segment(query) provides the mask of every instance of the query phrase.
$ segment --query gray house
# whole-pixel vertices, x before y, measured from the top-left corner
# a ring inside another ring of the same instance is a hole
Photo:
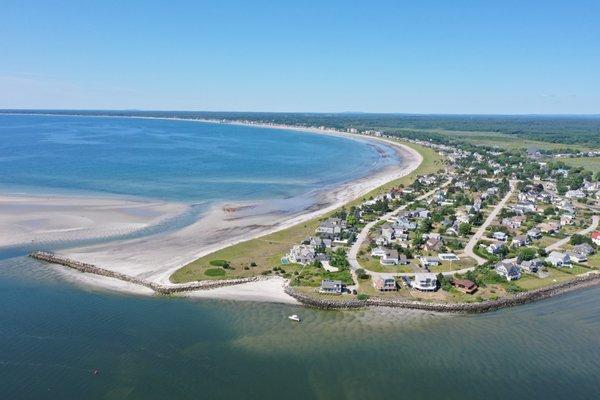
[[[343,283],[339,280],[322,280],[321,285],[320,291],[321,293],[332,294],[341,294],[343,290]]]

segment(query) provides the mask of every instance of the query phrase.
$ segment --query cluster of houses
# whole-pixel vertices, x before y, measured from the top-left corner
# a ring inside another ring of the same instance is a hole
[[[565,252],[553,251],[544,258],[536,258],[532,260],[523,261],[519,262],[514,259],[503,260],[497,263],[494,267],[495,271],[509,281],[515,280],[520,278],[522,273],[529,273],[534,274],[541,270],[546,264],[556,268],[571,268],[574,263],[582,263],[587,261],[589,256],[595,253],[595,249],[587,243],[583,243],[573,247],[573,249]]]
[[[348,227],[346,221],[340,218],[332,217],[322,222],[315,230],[315,236],[311,236],[303,240],[303,242],[292,247],[288,254],[281,260],[283,264],[294,263],[305,265],[310,264],[318,260],[322,262],[330,260],[327,254],[327,249],[331,249],[337,246],[344,246],[348,244],[348,239],[342,239],[348,231]]]
[[[436,274],[431,273],[415,273],[413,280],[406,277],[402,277],[402,282],[413,289],[424,292],[432,292],[438,290],[439,284]],[[390,275],[381,275],[372,280],[374,288],[381,292],[388,292],[397,291],[399,287],[396,278]],[[341,280],[322,280],[320,288],[320,293],[327,294],[342,294],[346,289]],[[452,285],[460,291],[467,294],[472,294],[476,292],[478,288],[476,284],[469,280],[465,279],[455,279],[452,280]]]

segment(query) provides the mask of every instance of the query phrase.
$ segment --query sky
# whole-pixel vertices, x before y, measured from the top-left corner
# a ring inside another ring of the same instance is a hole
[[[207,1],[86,1],[0,1],[0,108],[117,109],[306,112],[357,112],[475,114],[600,114],[600,1],[505,0],[497,1],[430,0],[410,1]]]

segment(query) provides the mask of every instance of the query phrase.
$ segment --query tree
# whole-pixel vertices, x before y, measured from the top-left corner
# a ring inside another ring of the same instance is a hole
[[[452,286],[451,281],[448,277],[444,276],[442,273],[438,273],[437,278],[438,281],[442,289],[442,290],[447,291],[451,290]]]
[[[535,258],[537,253],[536,249],[529,247],[525,247],[527,248],[523,248],[518,251],[518,260],[519,262],[524,261],[529,261]]]
[[[356,274],[359,280],[360,279],[368,279],[369,277],[369,276],[364,269],[360,268],[356,270]]]
[[[593,246],[593,242],[590,237],[585,236],[580,234],[575,234],[571,236],[570,241],[569,241],[571,245],[577,245],[581,244],[586,243]]]
[[[346,219],[347,224],[350,225],[356,225],[358,221],[357,220],[356,216],[352,214],[349,214]]]
[[[468,223],[461,223],[459,226],[459,233],[464,236],[468,235],[470,234],[472,229],[472,225]]]

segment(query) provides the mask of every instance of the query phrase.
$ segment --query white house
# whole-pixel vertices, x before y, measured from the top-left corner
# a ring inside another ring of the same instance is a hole
[[[556,251],[554,251],[550,253],[550,254],[545,260],[545,261],[550,263],[554,266],[557,267],[561,267],[566,266],[571,267],[570,259],[569,255]]]
[[[387,249],[381,247],[377,247],[373,249],[372,248],[371,255],[373,257],[383,257],[386,253]]]
[[[415,273],[415,278],[411,282],[411,286],[415,289],[423,291],[435,291],[437,288],[437,278],[435,274],[431,273]]]
[[[520,277],[520,271],[518,267],[515,262],[504,260],[497,264],[495,268],[496,272],[500,275],[504,277],[509,281],[519,279]]]

